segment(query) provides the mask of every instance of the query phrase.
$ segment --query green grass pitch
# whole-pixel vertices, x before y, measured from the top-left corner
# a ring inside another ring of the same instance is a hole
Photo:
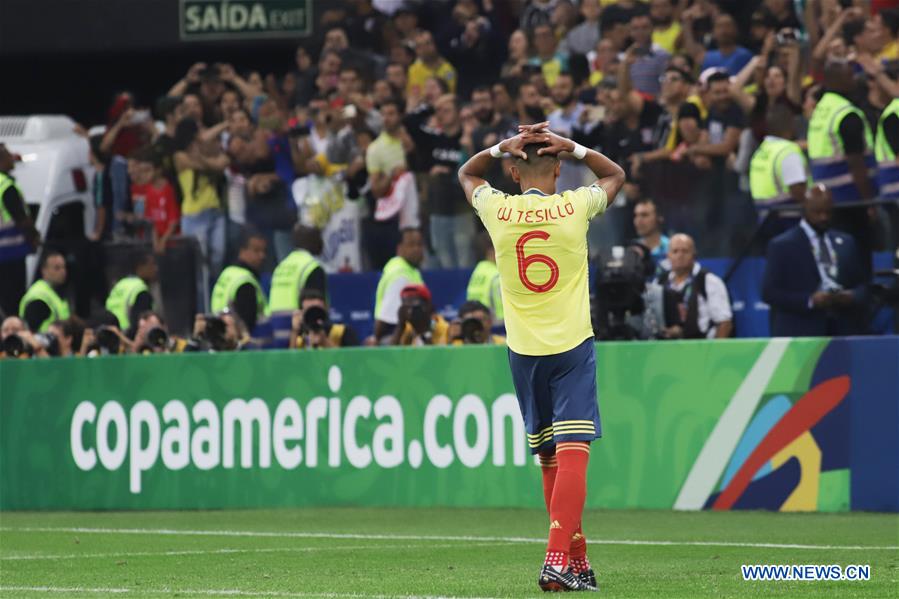
[[[379,509],[333,508],[311,509],[186,512],[0,513],[0,597],[17,597],[183,597],[521,597],[542,595],[534,582],[543,556],[546,515],[535,510],[489,509]],[[584,515],[585,533],[594,540],[589,553],[599,573],[601,596],[609,597],[712,598],[775,597],[899,597],[899,516],[892,514],[788,514],[753,512],[687,513],[652,511],[591,511]],[[740,564],[870,564],[871,580],[864,582],[743,582]]]

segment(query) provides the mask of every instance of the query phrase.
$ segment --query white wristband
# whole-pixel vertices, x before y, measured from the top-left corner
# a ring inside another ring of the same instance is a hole
[[[587,149],[583,146],[581,144],[575,143],[574,148],[571,152],[573,156],[579,160],[583,160],[586,155]]]
[[[500,158],[503,154],[503,153],[500,149],[500,144],[498,143],[490,148],[489,152],[492,157],[495,158]]]

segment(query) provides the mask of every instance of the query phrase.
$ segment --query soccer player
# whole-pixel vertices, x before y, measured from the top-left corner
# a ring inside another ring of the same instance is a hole
[[[519,134],[473,156],[459,169],[459,178],[468,199],[477,212],[493,241],[499,270],[512,376],[532,453],[539,454],[543,478],[544,497],[550,520],[548,545],[538,584],[544,591],[597,590],[595,576],[589,562],[581,522],[586,495],[586,474],[591,442],[602,435],[597,400],[595,354],[589,306],[586,233],[590,219],[605,211],[609,200],[617,195],[625,180],[623,169],[605,156],[548,131],[548,123],[519,127]],[[562,152],[584,162],[598,179],[591,186],[555,193]],[[483,178],[494,160],[506,153],[513,155],[512,178],[521,186],[522,194],[509,195],[492,188]]]

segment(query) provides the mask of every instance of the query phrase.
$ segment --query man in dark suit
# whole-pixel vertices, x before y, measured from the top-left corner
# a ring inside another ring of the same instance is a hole
[[[865,269],[853,238],[843,233],[830,229],[833,212],[833,200],[829,189],[819,184],[809,189],[803,208],[803,217],[799,224],[772,240],[768,247],[762,294],[762,299],[770,305],[771,336],[843,336],[863,333],[868,291],[865,281]]]

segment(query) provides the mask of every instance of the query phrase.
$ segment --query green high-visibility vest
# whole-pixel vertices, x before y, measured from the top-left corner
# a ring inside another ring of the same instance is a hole
[[[238,289],[245,284],[250,284],[255,288],[257,300],[257,316],[260,320],[269,313],[267,303],[261,287],[251,271],[241,266],[231,265],[224,269],[216,282],[212,292],[211,307],[212,312],[217,313],[231,306],[235,300]]]
[[[16,260],[23,258],[33,251],[26,239],[24,232],[17,226],[2,200],[3,194],[10,188],[16,189],[20,196],[24,198],[24,194],[14,179],[5,173],[0,172],[0,262]]]
[[[782,167],[784,160],[789,156],[795,154],[800,155],[808,174],[808,165],[800,146],[794,142],[783,139],[766,138],[753,155],[750,164],[750,184],[751,194],[756,204],[767,205],[790,201],[791,197],[788,186],[783,183]]]
[[[310,275],[316,268],[321,266],[310,252],[298,249],[290,253],[274,270],[269,299],[269,308],[271,312],[290,311],[299,309],[299,297]]]
[[[873,153],[873,136],[864,113],[843,96],[832,92],[826,92],[816,107],[809,122],[808,139],[808,154],[811,165],[812,178],[816,184],[824,184],[830,189],[836,202],[842,202],[866,200],[871,198],[862,198],[853,181],[846,158],[839,129],[843,119],[852,114],[857,115],[863,124],[866,143],[865,160],[873,178],[876,163]]]
[[[875,141],[875,157],[879,164],[886,162],[895,162],[896,155],[887,140],[884,131],[884,124],[887,118],[892,115],[899,117],[899,98],[894,98],[888,106],[883,111],[878,121],[877,131]]]
[[[50,325],[57,320],[65,320],[69,318],[70,312],[67,302],[60,297],[49,283],[42,279],[35,281],[27,291],[20,302],[19,311],[19,317],[24,318],[27,305],[34,301],[41,301],[49,307],[50,311],[48,318],[41,323],[37,332],[46,332]]]
[[[878,182],[881,200],[899,200],[899,162],[886,137],[884,129],[886,119],[891,116],[899,116],[899,98],[896,98],[886,107],[879,119],[877,129],[877,134],[875,142],[875,154],[878,165]]]
[[[130,311],[136,301],[138,295],[142,292],[150,292],[147,284],[140,278],[134,275],[130,275],[119,280],[111,291],[106,301],[105,306],[107,310],[116,316],[121,330],[126,332],[130,327]]]
[[[466,296],[467,300],[476,300],[489,307],[496,321],[502,321],[504,316],[501,298],[500,279],[499,272],[496,263],[488,260],[482,260],[476,266],[468,283]]]
[[[424,284],[419,270],[410,264],[403,257],[396,256],[387,262],[384,268],[376,290],[376,301],[374,311],[375,318],[377,319],[386,293],[396,279],[402,277],[408,280],[409,284]]]

